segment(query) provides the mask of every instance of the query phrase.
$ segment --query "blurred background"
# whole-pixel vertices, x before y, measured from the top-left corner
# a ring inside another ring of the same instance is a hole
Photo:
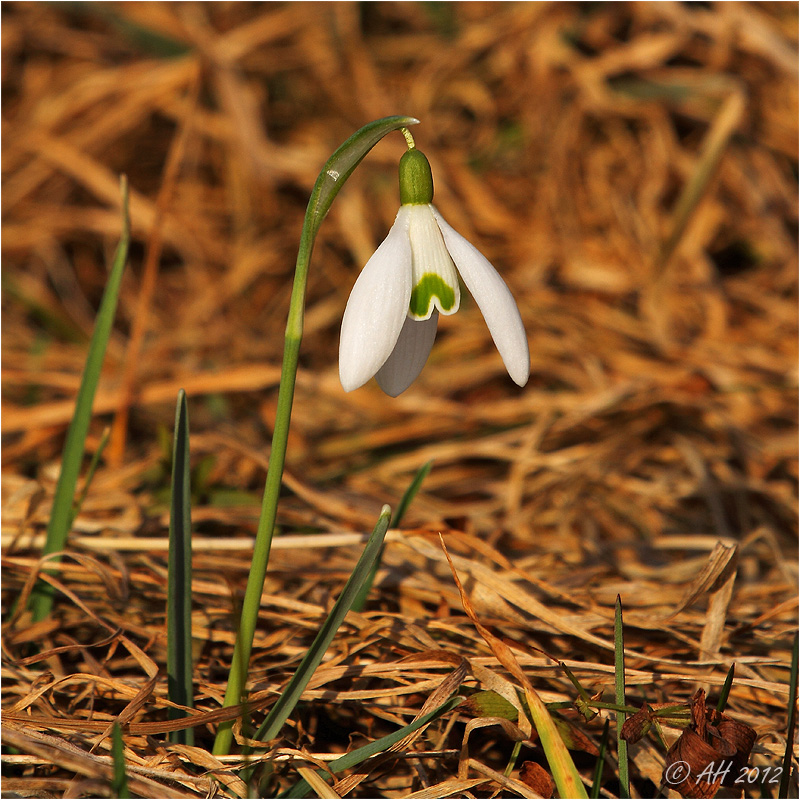
[[[797,453],[798,9],[797,3],[151,3],[20,3],[2,5],[2,375],[4,602],[14,599],[35,566],[94,319],[120,232],[120,173],[130,179],[133,240],[90,433],[87,459],[108,425],[112,436],[73,531],[85,559],[61,577],[83,601],[161,661],[169,459],[177,390],[189,393],[195,533],[211,543],[196,551],[197,680],[212,708],[220,695],[268,462],[291,281],[306,202],[318,172],[336,147],[363,124],[386,115],[409,114],[422,121],[412,132],[433,166],[438,209],[497,267],[518,300],[531,346],[532,378],[521,391],[508,377],[477,308],[467,295],[458,314],[441,320],[431,359],[414,386],[394,400],[373,384],[345,395],[337,377],[338,336],[342,313],[358,272],[386,234],[398,209],[397,165],[406,143],[394,133],[377,145],[341,191],[319,233],[310,270],[306,322],[279,521],[283,533],[357,532],[371,529],[382,503],[396,504],[418,468],[431,459],[435,465],[386,554],[370,607],[387,611],[392,637],[361,634],[347,646],[377,662],[441,644],[471,654],[477,645],[433,533],[441,531],[466,563],[487,563],[543,602],[530,617],[510,607],[507,593],[476,589],[476,607],[559,658],[599,658],[590,630],[608,637],[617,593],[628,611],[629,645],[650,655],[634,667],[670,671],[720,653],[722,677],[733,657],[751,656],[737,708],[762,732],[781,730],[785,698],[756,687],[784,684],[796,614]],[[256,660],[261,677],[299,652],[280,648],[306,637],[352,568],[358,549],[288,550],[275,547]],[[724,542],[737,578],[709,629],[704,597],[713,580],[686,594],[718,542]],[[59,617],[80,642],[107,636],[65,599]],[[81,653],[64,657],[55,673],[94,671]],[[107,656],[109,674],[127,676],[137,665]],[[28,635],[24,625],[5,641],[12,655]],[[636,768],[657,784],[659,769],[643,759]],[[421,636],[435,617],[447,630]],[[649,700],[675,698],[662,685]],[[150,743],[127,741],[145,757]],[[758,657],[785,667],[759,667]]]

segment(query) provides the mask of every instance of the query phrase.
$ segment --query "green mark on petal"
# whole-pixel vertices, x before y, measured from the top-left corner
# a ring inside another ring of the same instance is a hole
[[[427,316],[431,300],[435,296],[439,301],[437,305],[443,313],[451,310],[455,302],[455,291],[436,273],[425,273],[412,291],[409,307],[412,315],[419,318],[423,318]]]

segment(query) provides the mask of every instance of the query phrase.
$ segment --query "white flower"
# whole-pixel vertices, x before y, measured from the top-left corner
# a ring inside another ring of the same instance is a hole
[[[405,202],[401,160],[401,196],[404,202],[389,233],[359,275],[346,306],[341,329],[339,370],[342,385],[346,392],[358,388],[374,376],[384,392],[395,397],[408,388],[422,370],[433,344],[439,314],[452,315],[458,310],[460,301],[458,274],[483,314],[491,335],[512,380],[523,387],[529,378],[530,364],[527,338],[517,306],[506,284],[486,258],[448,224],[430,202]],[[432,200],[432,178],[429,191],[419,195]]]

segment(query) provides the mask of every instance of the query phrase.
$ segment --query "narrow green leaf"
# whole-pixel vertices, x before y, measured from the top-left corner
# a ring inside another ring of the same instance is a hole
[[[735,669],[735,663],[730,667],[720,694],[716,708],[717,712],[722,713],[725,709],[734,677]]]
[[[351,752],[329,763],[328,768],[335,774],[356,766],[371,757],[387,751],[395,744],[407,736],[458,706],[464,700],[459,695],[450,699],[436,709],[402,728]],[[280,800],[305,797],[310,790],[310,785],[302,778],[297,784],[279,796]],[[318,774],[323,777],[327,776],[326,770],[319,770]]]
[[[625,671],[623,625],[621,599],[618,594],[616,601],[614,637],[615,645],[615,702],[621,708],[625,706]],[[616,711],[617,733],[617,743],[620,789],[620,798],[630,798],[630,793],[627,743],[622,737],[622,727],[626,718],[624,711]]]
[[[794,747],[794,734],[797,721],[798,705],[798,634],[795,633],[792,650],[792,659],[790,675],[786,746],[785,752],[782,763],[781,777],[778,794],[778,798],[789,798],[789,785],[791,776]]]
[[[407,488],[399,504],[390,524],[390,528],[398,528],[406,512],[432,467],[433,461],[429,461],[419,469],[411,483]],[[381,550],[380,556],[376,561],[371,572],[360,593],[353,605],[353,610],[360,612],[364,609],[370,591],[374,583],[375,577],[382,561],[385,546]]]
[[[522,741],[515,741],[512,751],[503,774],[506,778],[510,778],[519,756],[520,750],[521,752]]]
[[[108,443],[110,436],[110,427],[107,426],[104,430],[97,448],[91,459],[87,472],[83,488],[78,499],[74,503],[70,516],[69,523],[69,528],[71,528],[74,521],[78,515],[87,496],[94,478],[101,457],[104,450]]]
[[[664,735],[663,727],[657,718],[653,717],[653,726],[651,730],[657,741],[661,746],[665,752],[670,748]]]
[[[192,584],[191,510],[190,506],[191,486],[190,476],[188,411],[185,391],[180,388],[177,399],[173,446],[167,599],[167,667],[169,700],[185,707],[193,707],[191,616]],[[176,744],[194,745],[194,728],[188,728],[170,733],[170,740]],[[183,718],[187,713],[179,709],[169,708],[169,719]]]
[[[431,471],[433,462],[431,459],[419,469],[414,478],[406,490],[397,507],[397,509],[392,519],[390,527],[395,528],[399,527],[405,514],[414,498],[419,491],[425,479]]]
[[[277,736],[284,723],[298,702],[300,697],[351,607],[358,593],[380,553],[391,515],[391,509],[385,505],[382,510],[378,521],[355,568],[331,611],[308,650],[286,689],[271,710],[253,738],[264,741],[269,741]]]
[[[67,434],[62,459],[62,467],[58,480],[42,555],[46,556],[65,548],[71,523],[73,499],[85,449],[85,442],[92,414],[92,406],[100,375],[105,352],[113,324],[130,238],[127,177],[121,176],[122,207],[122,235],[114,257],[108,280],[98,312],[72,419]],[[47,617],[52,607],[53,599],[53,587],[40,580],[31,595],[30,604],[35,622]]]
[[[606,718],[601,738],[598,758],[595,767],[592,786],[588,796],[594,800],[600,797],[600,790],[602,783],[602,777],[609,736],[610,721]]]
[[[112,755],[113,765],[112,796],[119,798],[130,798],[128,787],[127,777],[122,736],[120,727],[118,723],[114,723],[112,730]]]

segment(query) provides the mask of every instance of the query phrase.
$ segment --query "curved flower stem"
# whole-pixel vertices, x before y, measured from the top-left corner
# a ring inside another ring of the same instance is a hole
[[[370,123],[362,128],[341,145],[320,172],[311,195],[303,224],[285,335],[285,344],[274,431],[260,519],[257,531],[251,567],[243,601],[241,615],[224,702],[225,707],[238,704],[242,699],[269,557],[285,458],[304,317],[304,303],[308,270],[316,234],[337,193],[355,168],[374,145],[389,132],[419,123],[414,117],[392,116]],[[213,748],[214,755],[228,754],[232,740],[232,722],[220,724]]]

